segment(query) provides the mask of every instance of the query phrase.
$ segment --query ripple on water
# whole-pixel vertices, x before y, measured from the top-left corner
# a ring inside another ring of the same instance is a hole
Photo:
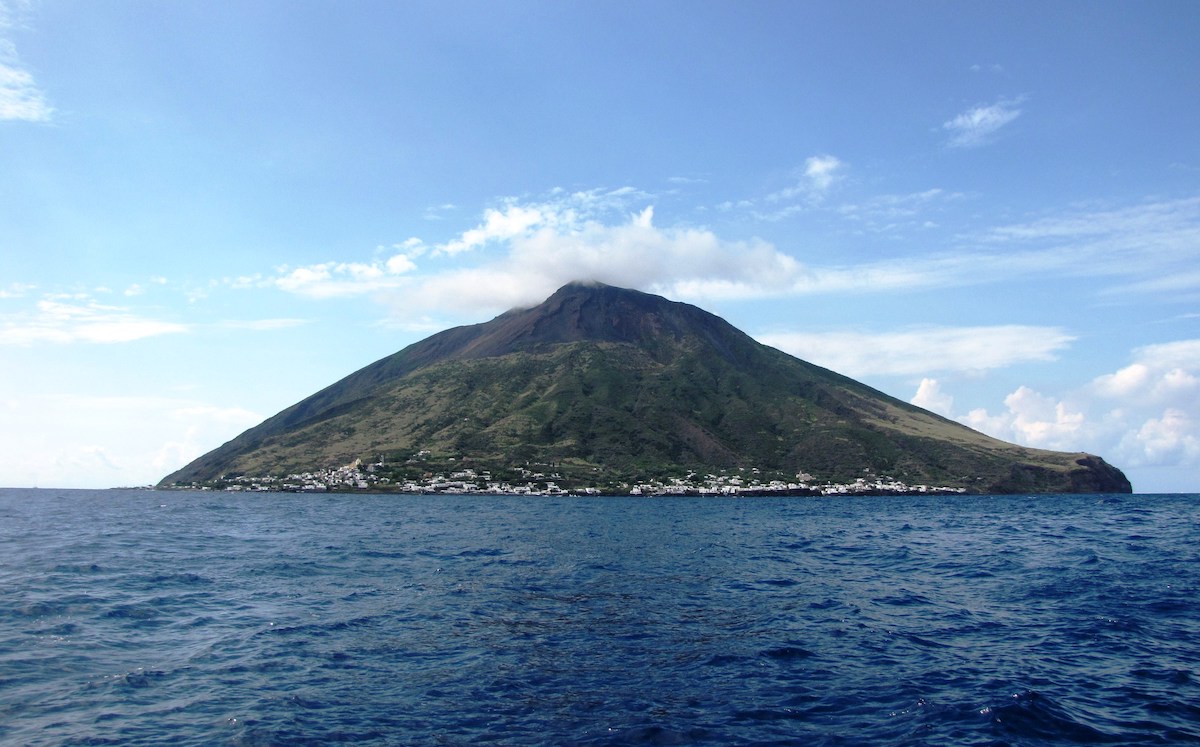
[[[874,501],[593,500],[527,501],[480,497],[306,496],[254,497],[108,491],[20,499],[21,522],[56,527],[33,542],[0,524],[0,564],[12,593],[0,597],[0,741],[15,744],[367,744],[902,744],[975,745],[1200,741],[1199,629],[1193,611],[1200,561],[1191,498],[1141,497],[1101,503],[1085,498],[891,498]]]

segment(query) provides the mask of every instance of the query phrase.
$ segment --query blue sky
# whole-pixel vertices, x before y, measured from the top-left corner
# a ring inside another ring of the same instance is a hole
[[[484,321],[513,306],[532,305],[572,279],[592,279],[662,294],[718,313],[758,339],[1008,440],[1040,447],[1097,453],[1123,468],[1141,491],[1200,491],[1200,14],[1196,2],[828,3],[758,2],[103,2],[0,0],[0,486],[93,487],[149,483],[344,375],[447,326]]]

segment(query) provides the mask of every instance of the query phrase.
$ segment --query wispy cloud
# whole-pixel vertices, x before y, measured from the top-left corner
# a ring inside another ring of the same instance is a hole
[[[926,375],[936,373],[990,370],[1027,362],[1052,360],[1076,338],[1060,328],[1019,325],[958,327],[923,327],[883,333],[873,333],[853,331],[764,333],[756,336],[759,341],[811,362],[852,377],[883,375]]]
[[[1021,115],[1022,111],[1018,106],[1024,99],[1003,99],[993,104],[976,106],[961,113],[942,125],[942,129],[950,134],[949,147],[964,148],[976,147],[990,142],[995,133]]]
[[[416,261],[401,251],[386,259],[369,262],[327,262],[294,268],[286,267],[280,268],[277,276],[268,282],[287,292],[312,298],[323,299],[352,296],[396,289],[407,286],[406,274],[416,269]],[[261,285],[262,281],[242,283],[240,287],[249,287]]]
[[[844,166],[843,162],[835,156],[829,155],[820,155],[808,158],[805,165],[804,176],[813,189],[823,192],[829,189],[839,177]]]
[[[309,324],[310,320],[294,318],[276,318],[272,319],[248,320],[230,320],[222,322],[220,326],[230,329],[241,329],[253,331],[273,331],[283,329],[288,329]]]
[[[665,294],[679,299],[752,298],[962,287],[1056,274],[1062,277],[1102,276],[1120,279],[1125,284],[1165,283],[1193,272],[1200,242],[1200,198],[1152,203],[1117,209],[1072,212],[956,237],[958,247],[841,265],[808,263],[760,238],[728,240],[709,228],[684,225],[659,226],[648,194],[632,189],[568,193],[556,190],[537,200],[510,199],[485,211],[480,222],[442,244],[431,244],[417,238],[377,249],[377,259],[361,262],[329,262],[280,270],[275,276],[243,283],[247,288],[268,286],[317,299],[375,293],[404,314],[454,312],[469,314],[536,302],[568,280],[591,279]],[[932,189],[905,195],[884,195],[840,208],[869,230],[891,225],[920,226],[927,222],[929,211],[962,195]]]
[[[808,157],[802,169],[798,169],[798,178],[795,184],[770,194],[765,198],[767,202],[775,203],[799,200],[812,204],[819,203],[833,186],[845,176],[846,164],[836,156],[826,154]]]
[[[995,227],[982,234],[982,238],[993,241],[1051,241],[1109,235],[1123,237],[1149,233],[1156,236],[1175,232],[1182,227],[1194,227],[1200,218],[1200,196],[1180,199],[1152,201],[1130,206],[1110,208],[1078,209],[1027,222]]]
[[[948,206],[967,198],[963,193],[951,192],[935,187],[924,190],[902,194],[883,194],[871,196],[855,202],[846,202],[832,207],[833,212],[851,223],[855,230],[877,234],[882,233],[892,236],[916,230],[924,231],[938,226],[937,222]]]
[[[35,81],[33,76],[22,63],[12,42],[5,38],[0,38],[0,121],[48,122],[52,119],[53,111],[44,94]],[[4,33],[14,22],[14,12],[9,4],[0,2],[0,34]]]
[[[189,328],[178,323],[141,317],[127,308],[99,304],[91,301],[66,301],[48,297],[38,302],[34,311],[10,314],[0,317],[0,344],[27,345],[38,343],[95,343],[106,344],[130,342],[149,337],[186,332]]]
[[[1003,66],[997,63],[987,64],[989,65],[974,64],[969,67],[970,71],[975,73],[986,72],[998,75],[1002,74],[1006,71]]]
[[[0,299],[18,298],[23,297],[36,288],[34,285],[21,283],[11,283],[6,287],[0,287]]]
[[[429,206],[425,208],[423,215],[425,220],[434,221],[439,221],[444,219],[448,213],[457,210],[457,205],[450,203],[444,203],[442,204]]]
[[[1009,273],[1023,271],[1055,271],[1078,276],[1106,276],[1124,278],[1127,282],[1106,291],[1196,290],[1188,281],[1195,279],[1195,267],[1200,258],[1200,198],[1158,201],[1110,209],[1077,210],[1024,223],[997,227],[963,240],[973,244],[995,269],[1008,268]]]
[[[736,210],[745,211],[758,220],[773,222],[820,209],[827,204],[828,198],[836,186],[846,178],[848,164],[836,156],[829,154],[818,154],[806,158],[803,165],[793,170],[790,184],[767,194],[754,197],[723,201],[712,206],[717,212],[726,213]]]

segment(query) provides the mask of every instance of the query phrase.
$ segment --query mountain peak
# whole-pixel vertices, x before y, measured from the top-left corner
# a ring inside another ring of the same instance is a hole
[[[373,459],[404,464],[418,454],[436,454],[447,464],[468,461],[503,473],[535,464],[573,465],[583,480],[605,475],[609,485],[642,477],[761,468],[785,478],[804,473],[831,480],[859,480],[865,474],[890,474],[906,481],[953,486],[974,492],[1057,492],[1130,489],[1122,474],[1097,458],[1023,448],[994,439],[757,342],[719,317],[694,306],[647,293],[593,282],[572,282],[536,306],[509,311],[488,322],[445,330],[364,368],[287,409],[163,480],[164,484],[217,480],[228,474],[262,475],[309,471]]]

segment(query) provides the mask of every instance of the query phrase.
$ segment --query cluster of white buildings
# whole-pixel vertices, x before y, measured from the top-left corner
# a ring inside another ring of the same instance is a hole
[[[558,473],[545,474],[520,468],[521,482],[496,481],[487,470],[480,473],[468,468],[446,473],[433,474],[418,480],[395,480],[378,473],[383,463],[364,465],[357,460],[351,464],[337,468],[273,477],[242,476],[225,479],[223,489],[227,491],[286,492],[370,491],[419,494],[478,494],[548,496],[565,495],[593,495],[626,493],[637,496],[695,495],[706,496],[777,495],[850,495],[962,493],[965,489],[908,484],[886,477],[866,476],[849,483],[817,483],[810,474],[797,473],[795,481],[762,480],[758,468],[731,475],[699,475],[691,472],[684,477],[642,482],[622,487],[621,491],[603,490],[593,487],[564,489],[556,482],[563,479]],[[193,485],[194,488],[211,489],[210,486]]]
[[[701,480],[693,473],[682,479],[636,484],[630,490],[630,495],[697,495],[720,496],[755,495],[862,495],[932,493],[963,493],[966,489],[918,485],[911,486],[888,477],[871,477],[859,478],[851,483],[816,483],[811,475],[803,473],[796,475],[796,482],[787,482],[776,480],[763,481],[758,478],[759,470],[753,469],[750,477],[707,474]]]

